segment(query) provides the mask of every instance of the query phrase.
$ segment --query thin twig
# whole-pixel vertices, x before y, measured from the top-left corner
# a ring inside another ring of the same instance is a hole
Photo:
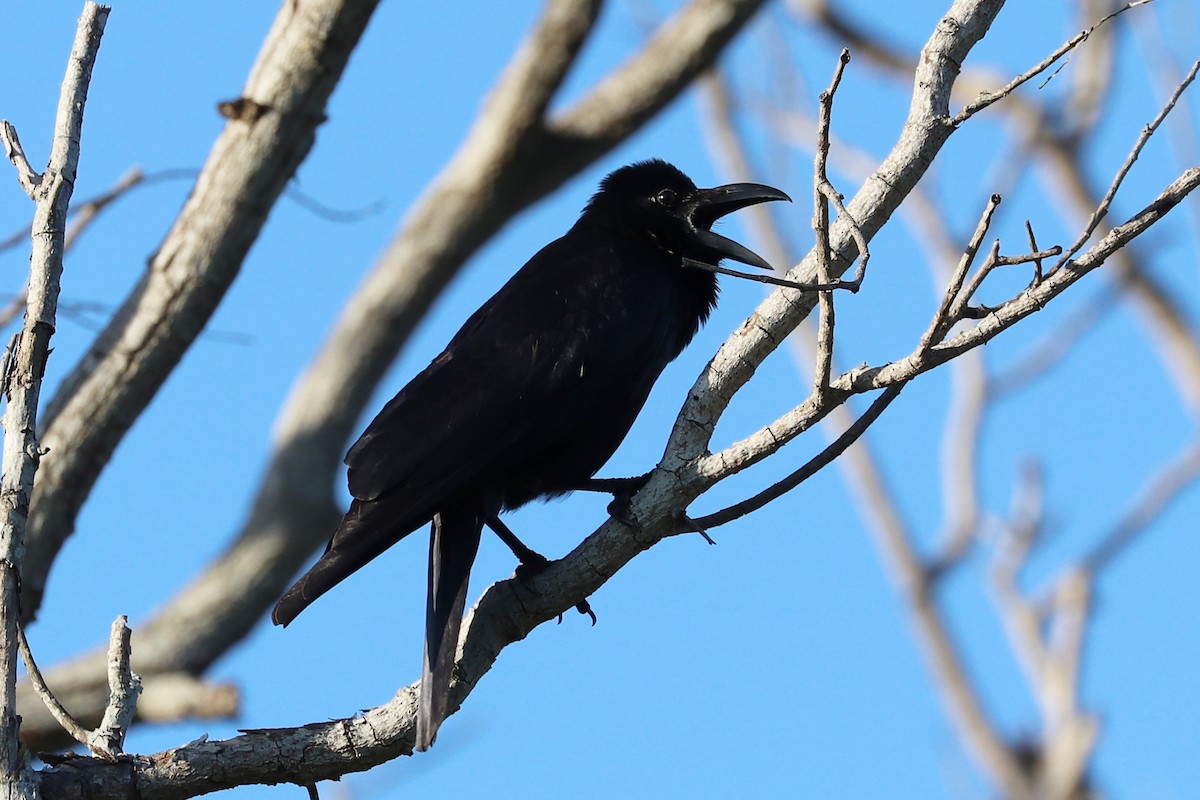
[[[970,302],[983,282],[997,265],[1001,257],[999,252],[1000,246],[1000,239],[994,239],[988,253],[965,287],[954,300],[944,322],[946,331],[960,320],[968,316],[971,308]]]
[[[773,275],[767,275],[748,273],[721,266],[683,257],[682,262],[684,266],[762,283],[805,291],[813,291],[840,288],[837,281],[829,284],[807,284],[777,277]]]
[[[34,169],[27,158],[15,129],[7,120],[1,120],[0,125],[0,142],[4,145],[6,157],[12,162],[17,171],[18,181],[31,199],[35,197],[43,176]]]
[[[1038,247],[1035,235],[1030,221],[1028,219],[1024,222],[1031,254],[1038,252]],[[1043,277],[1043,267],[1041,258],[1034,259],[1034,276],[1030,285],[1035,288],[1041,281]]]
[[[1181,95],[1194,80],[1200,68],[1200,60],[1196,60],[1182,81],[1178,84],[1166,103],[1152,122],[1143,129],[1123,164],[1119,169],[1100,203],[1094,211],[1084,229],[1075,241],[1052,267],[1051,271],[1056,270],[1069,262],[1088,240],[1106,215],[1113,200],[1124,179],[1139,156],[1142,149],[1176,104]]]
[[[866,236],[864,232],[845,206],[843,196],[834,190],[833,185],[826,181],[821,184],[822,190],[837,212],[837,218],[847,224],[858,251],[858,265],[856,269],[854,278],[849,281],[834,281],[834,288],[844,289],[857,294],[865,278],[867,266],[871,256]]]
[[[918,351],[925,351],[942,340],[954,321],[948,318],[949,312],[960,292],[967,273],[989,228],[992,217],[1001,200],[1000,195],[992,194],[987,203],[975,230],[961,257],[928,328],[921,339]]]
[[[702,523],[690,517],[686,512],[681,510],[676,515],[681,524],[686,526],[684,532],[692,532],[700,534],[705,541],[710,545],[716,545],[715,540],[711,537]]]
[[[693,521],[698,528],[711,528],[725,524],[755,511],[800,485],[833,461],[855,442],[878,418],[890,403],[899,395],[905,384],[899,384],[888,388],[875,399],[864,414],[860,417],[822,451],[793,473],[752,497],[721,510]]]
[[[977,113],[1007,96],[1028,81],[1045,71],[1063,56],[1088,39],[1095,30],[1120,14],[1130,9],[1147,3],[1152,0],[1135,0],[1107,15],[1087,29],[1068,40],[1035,66],[1012,79],[1007,85],[996,91],[983,93],[974,101],[966,105],[951,121],[953,125],[958,126]]]
[[[815,239],[817,283],[827,286],[831,281],[829,224],[829,198],[838,195],[827,177],[827,164],[830,145],[830,132],[833,99],[850,58],[849,50],[842,49],[830,85],[819,97],[819,109],[816,151],[814,159],[814,211],[813,224]],[[824,290],[819,294],[818,349],[814,379],[815,394],[818,400],[822,397],[830,382],[834,341],[835,312],[832,291]]]
[[[90,732],[65,709],[51,691],[35,661],[23,628],[18,622],[17,631],[17,640],[22,660],[31,683],[37,694],[53,717],[71,737],[81,744],[88,746]]]

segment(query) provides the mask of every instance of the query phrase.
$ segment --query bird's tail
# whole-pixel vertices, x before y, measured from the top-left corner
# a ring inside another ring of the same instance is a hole
[[[425,644],[421,687],[418,705],[415,748],[425,751],[434,741],[440,725],[448,713],[449,691],[464,610],[470,570],[476,555],[484,522],[488,515],[485,510],[465,503],[435,515],[431,534]]]
[[[397,503],[382,500],[366,501],[355,499],[333,536],[325,552],[313,567],[294,584],[277,604],[272,613],[273,624],[286,626],[309,605],[333,587],[421,525],[428,517],[405,518],[404,514],[396,509]]]

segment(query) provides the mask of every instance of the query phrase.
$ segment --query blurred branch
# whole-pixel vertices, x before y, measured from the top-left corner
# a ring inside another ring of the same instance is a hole
[[[1017,360],[991,377],[986,388],[989,398],[998,398],[1013,394],[1027,387],[1052,369],[1070,354],[1081,339],[1088,333],[1117,306],[1118,296],[1111,288],[1104,288],[1086,300],[1082,305],[1068,313],[1057,327],[1034,344]]]
[[[74,221],[67,233],[67,250],[72,245],[101,212],[105,210],[114,202],[124,197],[133,189],[165,181],[196,177],[196,171],[187,169],[170,169],[147,174],[139,166],[134,166],[121,176],[113,186],[98,195],[76,203],[70,211],[70,220]],[[29,226],[23,227],[8,237],[0,240],[0,252],[17,246],[29,236]]]
[[[131,189],[144,182],[146,177],[140,168],[134,167],[121,177],[113,187],[102,194],[77,205],[71,212],[72,223],[65,234],[63,249],[64,254],[70,251],[73,246],[83,233],[104,209]],[[27,296],[26,288],[22,288],[0,311],[0,327],[7,326],[25,307]],[[8,239],[0,242],[0,251],[28,236],[27,230],[22,230]]]
[[[1163,466],[1146,484],[1131,507],[1117,523],[1081,561],[1081,567],[1090,574],[1097,574],[1111,563],[1134,539],[1148,528],[1184,490],[1190,487],[1200,476],[1200,443],[1193,442],[1172,460]]]
[[[1047,615],[1019,589],[1019,576],[1038,539],[1042,524],[1042,489],[1040,472],[1028,470],[1014,500],[1013,521],[1006,527],[992,565],[992,584],[1002,622],[1042,716],[1042,739],[1037,745],[1038,756],[1029,766],[1034,798],[1073,798],[1088,781],[1086,767],[1099,733],[1099,722],[1079,708],[1079,684],[1083,645],[1090,609],[1091,586],[1089,576],[1081,570],[1070,570],[1059,580]]]
[[[46,410],[43,442],[55,455],[45,461],[31,505],[28,548],[23,590],[23,619],[30,620],[37,613],[49,569],[61,545],[73,530],[77,514],[109,457],[204,326],[238,272],[245,255],[261,229],[274,202],[311,147],[327,101],[375,6],[375,0],[291,0],[283,5],[242,93],[268,111],[253,122],[231,120],[225,125],[185,205],[145,273],[116,316],[64,380]]]
[[[1165,37],[1162,6],[1156,14],[1135,16],[1133,28],[1147,76],[1153,84],[1157,95],[1165,99],[1183,77],[1183,66],[1172,53]],[[1185,105],[1182,113],[1175,116],[1169,128],[1168,141],[1172,144],[1178,167],[1194,163],[1200,163],[1200,138],[1192,121],[1195,115],[1192,108],[1185,97],[1181,102]],[[1200,244],[1200,204],[1191,204],[1189,210],[1193,238]]]

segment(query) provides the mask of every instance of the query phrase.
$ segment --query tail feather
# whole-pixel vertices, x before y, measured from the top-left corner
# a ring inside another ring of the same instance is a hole
[[[487,515],[483,510],[464,503],[458,507],[444,511],[435,516],[431,533],[425,643],[421,686],[416,725],[416,750],[426,750],[433,743],[440,725],[448,714],[449,692],[468,586],[469,573],[477,552],[484,520]]]
[[[340,524],[325,552],[313,567],[295,583],[279,601],[272,612],[273,624],[286,626],[313,602],[333,587],[410,533],[430,517],[413,522],[397,512],[396,503],[384,500],[366,501],[355,499]]]

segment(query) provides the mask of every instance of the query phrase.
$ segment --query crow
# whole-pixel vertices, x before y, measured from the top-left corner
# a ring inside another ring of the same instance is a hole
[[[571,230],[536,254],[466,322],[441,353],[384,407],[345,456],[352,503],[320,559],[278,602],[271,619],[285,626],[314,600],[425,523],[431,522],[425,643],[416,735],[416,749],[428,749],[447,713],[450,684],[470,572],[485,524],[497,531],[524,563],[546,561],[519,543],[498,518],[501,512],[584,488],[618,484],[636,479],[592,480],[626,436],[661,371],[688,345],[717,303],[717,276],[701,268],[726,258],[770,270],[761,256],[710,229],[718,218],[749,205],[790,198],[779,189],[746,182],[699,190],[681,170],[660,159],[623,166],[606,177]]]

